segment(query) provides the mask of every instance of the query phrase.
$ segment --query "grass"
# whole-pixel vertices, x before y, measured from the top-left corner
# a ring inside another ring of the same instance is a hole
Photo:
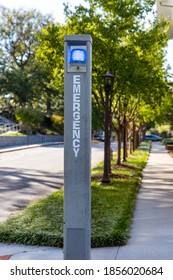
[[[91,188],[92,196],[92,224],[91,228],[92,234],[92,247],[109,246],[118,246],[125,245],[129,237],[129,232],[135,204],[136,197],[140,183],[142,172],[147,160],[149,152],[149,143],[145,143],[131,155],[130,155],[126,163],[118,167],[115,163],[115,158],[112,164],[112,168],[111,183],[107,184],[101,184],[100,181],[103,170],[103,165],[102,163],[92,170],[92,184]],[[15,243],[20,243],[34,245],[57,246],[63,247],[63,188],[44,199],[40,200],[26,208],[15,217],[13,217],[0,225],[0,242]]]
[[[1,134],[0,135],[1,136],[22,136],[27,135],[20,132],[9,131]]]

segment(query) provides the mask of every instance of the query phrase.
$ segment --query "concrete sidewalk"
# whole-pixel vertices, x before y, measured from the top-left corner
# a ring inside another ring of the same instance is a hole
[[[91,250],[91,259],[96,260],[173,260],[173,159],[168,154],[164,146],[160,143],[153,143],[150,155],[146,167],[143,172],[142,184],[137,198],[136,207],[131,229],[131,237],[129,240],[127,245],[122,247],[117,247],[95,248]],[[28,246],[13,244],[0,244],[0,259],[23,260],[63,260],[63,249],[59,248],[55,248],[34,246]]]

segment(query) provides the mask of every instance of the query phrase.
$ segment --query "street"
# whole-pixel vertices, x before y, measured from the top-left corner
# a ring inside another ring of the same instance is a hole
[[[63,185],[64,151],[63,145],[53,145],[10,152],[0,154],[0,175],[1,179],[0,188],[0,222],[4,221],[13,214],[15,214],[28,205],[28,204],[46,196],[59,189]],[[103,160],[103,150],[104,144],[100,143],[98,144],[92,144],[92,158],[91,163],[92,167]]]

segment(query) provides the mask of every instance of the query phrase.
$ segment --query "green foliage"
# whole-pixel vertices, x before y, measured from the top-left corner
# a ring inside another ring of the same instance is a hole
[[[52,100],[51,99],[57,95],[58,90],[51,84],[50,79],[49,68],[45,64],[41,64],[36,58],[36,54],[39,44],[39,36],[42,32],[42,28],[47,26],[54,21],[53,20],[50,15],[44,16],[39,12],[35,10],[26,11],[22,9],[18,10],[13,10],[5,8],[1,6],[0,9],[0,23],[2,27],[0,30],[0,52],[1,56],[0,63],[0,93],[5,96],[8,94],[11,106],[25,106],[29,104],[35,107],[37,107],[38,102],[41,109],[50,113],[51,113]]]
[[[24,130],[26,127],[26,131],[29,132],[33,129],[38,128],[40,127],[42,123],[44,118],[44,114],[39,110],[31,108],[18,108],[17,110],[16,108],[15,115],[17,120],[23,127]]]
[[[1,6],[0,9],[0,16],[1,14],[0,23],[2,27],[0,31],[1,40],[0,41],[0,50],[2,50],[3,56],[4,66],[8,66],[6,67],[12,69],[18,67],[23,70],[28,64],[30,64],[34,57],[36,48],[38,47],[38,43],[36,39],[38,33],[40,33],[43,26],[47,25],[52,19],[48,16],[43,16],[35,10],[26,11],[22,9],[16,10],[11,10],[7,8]]]
[[[169,124],[164,124],[162,125],[157,125],[153,128],[150,128],[149,130],[151,134],[157,134],[161,136],[163,138],[165,138],[169,136],[170,135],[170,131],[171,129]]]
[[[38,35],[39,43],[39,47],[36,54],[37,59],[41,65],[43,70],[49,78],[50,85],[57,87],[61,92],[63,89],[64,65],[64,42],[65,28],[62,26],[58,24],[51,24],[47,27],[42,29],[42,33]]]
[[[32,100],[34,93],[33,89],[33,85],[32,81],[29,77],[27,71],[19,69],[14,69],[16,70],[6,70],[3,75],[3,79],[2,77],[1,82],[2,87],[4,87],[7,93],[8,92],[13,93],[13,99],[15,102],[16,103],[21,105],[25,104],[30,100]]]
[[[64,118],[61,116],[53,114],[52,117],[52,124],[53,130],[54,128],[57,132],[58,131],[59,134],[63,135],[64,133]]]
[[[165,146],[171,144],[173,144],[173,138],[165,138],[164,140],[163,138],[163,143]]]
[[[103,130],[104,128],[104,118],[105,114],[104,111],[101,111],[97,104],[96,105],[93,101],[92,106],[92,130],[94,131]]]
[[[0,138],[2,136],[23,136],[26,135],[20,132],[16,132],[8,131],[8,132],[0,134]]]

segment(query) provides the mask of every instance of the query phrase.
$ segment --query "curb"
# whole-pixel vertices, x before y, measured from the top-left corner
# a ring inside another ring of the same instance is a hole
[[[12,146],[0,148],[0,153],[12,152],[14,151],[28,149],[36,148],[45,146],[54,145],[60,145],[65,143],[63,142],[50,142],[46,143],[36,144],[26,145],[20,146],[10,147]]]

